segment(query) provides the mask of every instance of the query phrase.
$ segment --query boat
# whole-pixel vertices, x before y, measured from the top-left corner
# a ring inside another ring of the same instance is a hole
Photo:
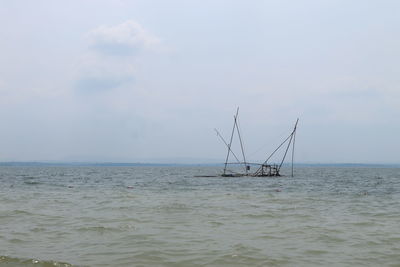
[[[260,163],[247,162],[242,137],[238,123],[239,107],[238,107],[234,116],[234,121],[229,143],[228,144],[217,129],[215,129],[217,135],[225,145],[227,149],[227,153],[223,170],[222,177],[241,177],[245,176],[256,177],[277,177],[281,176],[281,170],[290,149],[291,151],[291,176],[294,177],[294,157],[297,126],[300,119],[297,118],[293,129],[280,145],[268,156],[264,162]],[[241,159],[235,154],[232,148],[232,144],[236,132],[239,140],[241,153]],[[284,154],[278,163],[271,163],[270,160],[279,150],[284,150]],[[232,165],[239,166],[240,171],[234,171],[227,168]],[[234,162],[228,161],[233,157],[236,161]],[[252,167],[256,169],[254,172],[251,172]]]

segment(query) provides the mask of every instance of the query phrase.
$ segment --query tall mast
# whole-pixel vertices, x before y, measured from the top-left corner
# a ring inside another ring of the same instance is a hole
[[[256,172],[257,173],[261,172],[262,170],[262,165],[266,165],[271,157],[286,143],[289,138],[291,138],[292,135],[290,134],[278,147],[274,150],[259,168]]]
[[[236,126],[236,122],[238,114],[239,108],[237,108],[236,115],[234,117],[234,122],[231,135],[230,141],[228,146],[228,150],[225,163],[224,170],[223,174],[225,175],[226,173],[226,169],[229,157],[229,155],[231,150],[231,146],[233,139],[235,128]]]
[[[217,129],[213,129],[216,131],[217,135],[218,136],[219,136],[222,141],[235,158],[237,161],[237,163],[241,164],[240,160],[238,158],[234,152],[232,151],[227,143],[220,133],[219,133]]]
[[[288,151],[290,147],[292,141],[296,131],[298,120],[297,118],[297,122],[296,120],[295,126],[290,136],[290,140],[289,141],[286,149],[282,160],[279,166],[279,171],[282,166],[285,159]],[[293,149],[292,151],[292,158],[293,156]],[[293,162],[292,165],[293,167]]]
[[[287,138],[276,148],[264,162],[258,169],[255,173],[256,174],[262,172],[263,165],[266,165],[271,157],[287,142],[288,142],[288,144],[286,148],[285,153],[281,162],[279,166],[278,167],[278,171],[279,171],[287,154],[289,148],[293,140],[292,153],[292,174],[293,172],[293,166],[294,150],[294,146],[295,136],[299,119],[296,120],[295,126],[293,130]],[[288,141],[289,139],[289,143]]]
[[[240,142],[242,154],[244,161],[244,163],[246,175],[248,174],[247,165],[246,159],[244,151],[244,148],[241,136],[238,124],[238,118],[236,118],[235,123],[237,130]],[[239,106],[238,109],[239,111]]]
[[[291,144],[293,137],[293,131],[292,134],[291,133],[290,138],[286,149],[284,155],[278,168],[278,172],[280,170],[285,160],[286,156]]]
[[[294,156],[295,146],[296,134],[297,130],[297,126],[299,119],[297,119],[294,129],[293,134],[293,138],[292,153],[292,167],[291,174],[293,178],[294,176],[294,164],[293,166],[294,160]]]

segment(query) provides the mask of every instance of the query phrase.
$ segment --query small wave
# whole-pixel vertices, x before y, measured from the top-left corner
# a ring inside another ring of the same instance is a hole
[[[114,227],[102,226],[88,226],[86,227],[81,227],[77,229],[77,231],[86,232],[94,232],[101,233],[116,232],[120,232],[124,231],[123,229]]]
[[[329,251],[318,249],[312,249],[304,251],[308,254],[313,255],[318,255],[327,254]]]
[[[206,265],[217,266],[275,266],[285,264],[287,264],[287,262],[283,260],[270,259],[260,254],[254,255],[249,255],[245,253],[234,252],[228,254],[222,255],[210,260]],[[264,264],[260,265],[260,263],[261,262]]]
[[[263,213],[261,214],[245,214],[244,217],[255,219],[274,218],[277,217],[273,214],[269,213]]]
[[[24,184],[31,185],[38,185],[42,183],[35,181],[31,181],[27,180],[29,181],[24,181]]]
[[[14,238],[7,240],[11,243],[17,244],[22,243],[26,242],[25,241],[21,239],[17,238]]]
[[[46,228],[40,227],[35,227],[30,230],[33,232],[42,232],[46,231]]]
[[[8,215],[28,215],[30,216],[35,215],[35,214],[28,211],[22,210],[12,210],[14,211],[9,211],[11,214]]]
[[[170,204],[166,204],[158,206],[157,209],[162,211],[171,212],[171,211],[178,212],[185,212],[191,210],[191,208],[187,205],[183,203],[168,203]]]
[[[208,223],[213,226],[216,227],[224,225],[224,223],[223,222],[215,221],[209,221]]]
[[[0,256],[0,265],[8,266],[12,267],[14,266],[18,267],[22,266],[47,267],[69,267],[74,265],[67,263],[63,262],[51,261],[45,261],[34,259],[28,259],[16,258],[5,256]]]

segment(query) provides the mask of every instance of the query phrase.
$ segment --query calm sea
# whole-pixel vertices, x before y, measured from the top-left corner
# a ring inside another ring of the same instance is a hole
[[[194,177],[198,175],[214,175],[220,173],[220,168],[210,167],[0,167],[0,266],[220,266],[400,266],[400,169],[380,168],[323,168],[305,167],[296,169],[296,177],[255,178]]]

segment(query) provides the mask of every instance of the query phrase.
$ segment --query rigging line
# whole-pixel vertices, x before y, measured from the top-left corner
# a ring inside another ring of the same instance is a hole
[[[243,164],[243,162],[229,162],[226,164],[231,165]],[[245,162],[249,165],[263,165],[260,163],[255,163]]]
[[[237,123],[237,127],[238,131],[242,132],[242,128],[241,127],[239,118],[238,117]],[[242,140],[243,148],[243,152],[245,155],[244,147],[245,149],[245,146],[244,139],[240,139]],[[248,162],[247,160],[248,158],[248,156],[246,160],[245,158],[245,162]]]
[[[296,131],[298,120],[298,118],[295,124],[295,126],[291,134],[291,136],[286,149],[285,153],[281,162],[279,166],[278,170],[280,170],[283,163],[286,157],[288,151],[290,147],[291,143],[293,139],[293,137]]]
[[[230,149],[233,139],[235,128],[236,119],[238,114],[239,108],[238,106],[236,113],[236,115],[234,117],[234,122],[231,135],[230,142],[228,148],[228,150],[225,163],[224,169],[224,173],[225,175],[227,163],[229,158],[230,151],[231,151]]]
[[[292,136],[293,132],[276,148],[264,162],[262,165],[264,165],[267,164],[268,160],[284,145],[291,136]],[[258,171],[256,172],[261,171],[262,167],[262,166],[257,170]]]
[[[255,155],[261,151],[264,150],[264,152],[266,147],[271,145],[271,143],[277,143],[281,140],[281,137],[286,135],[287,131],[288,130],[284,131],[283,131],[279,134],[275,134],[274,137],[270,138],[270,142],[264,144],[257,149],[251,152],[248,156],[251,157]],[[272,142],[271,141],[272,139]]]
[[[277,151],[281,148],[283,144],[285,144],[290,137],[292,136],[290,135],[273,151],[275,152],[271,152],[273,153],[265,160],[264,164],[266,164],[268,161],[276,152]]]
[[[286,157],[288,151],[290,147],[294,133],[293,131],[290,137],[290,141],[289,139],[288,145],[285,151],[285,153],[279,166],[278,171],[280,170],[283,163]]]
[[[292,173],[291,171],[292,177],[294,177],[294,160],[295,144],[297,129],[297,125],[299,120],[298,117],[295,125],[294,130],[294,131],[292,150]]]
[[[293,138],[292,153],[292,161],[291,165],[292,169],[291,172],[293,178],[294,176],[294,164],[293,166],[294,162],[294,157],[295,145],[296,133],[295,131]]]
[[[285,143],[288,139],[292,137],[293,133],[296,131],[298,120],[297,120],[294,128],[290,135],[277,147],[274,151],[267,159],[264,163],[265,164],[267,163],[269,159],[273,156],[275,152],[279,150],[282,145],[285,144]]]
[[[238,124],[238,116],[235,121],[235,124],[237,129],[240,142],[241,148],[242,153],[244,161],[244,165],[246,174],[248,174],[247,166],[246,162],[246,158],[245,156],[243,144],[241,136],[240,131]]]
[[[229,146],[226,142],[222,136],[218,131],[217,129],[213,129],[216,131],[218,137],[219,136],[220,138],[230,151],[233,155],[239,164],[241,164],[240,160],[238,158],[235,153],[231,150]]]

